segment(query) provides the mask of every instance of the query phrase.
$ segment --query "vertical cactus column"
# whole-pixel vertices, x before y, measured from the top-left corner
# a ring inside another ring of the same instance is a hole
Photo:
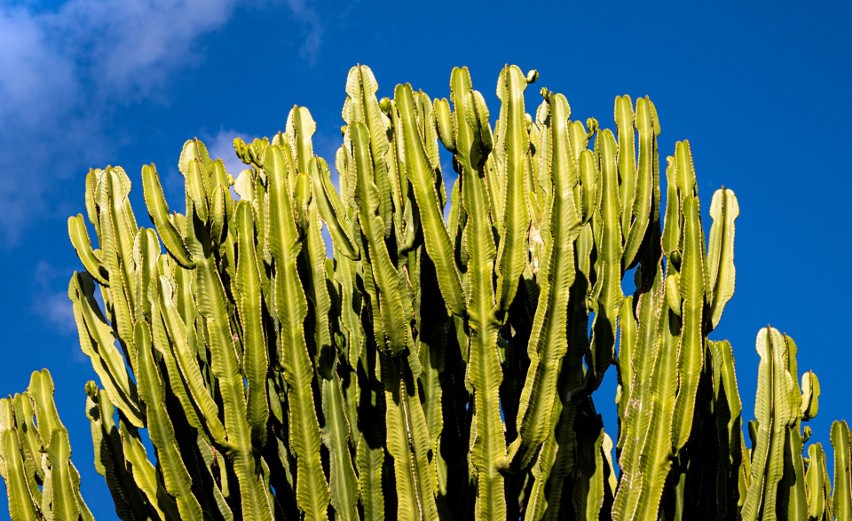
[[[834,421],[831,428],[831,441],[834,452],[834,480],[832,492],[832,510],[838,521],[847,521],[852,519],[852,435],[846,421]]]

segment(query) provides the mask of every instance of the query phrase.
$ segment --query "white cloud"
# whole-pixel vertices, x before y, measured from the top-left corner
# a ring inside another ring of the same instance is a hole
[[[176,69],[203,59],[203,55],[196,46],[200,37],[223,26],[230,18],[235,6],[235,0],[70,0],[55,14],[45,19],[45,23],[55,30],[74,54],[84,80],[93,81],[101,95],[109,97],[148,96],[153,89],[162,86]]]
[[[92,110],[98,102],[127,101],[151,94],[151,89],[162,86],[179,67],[190,65],[204,59],[197,46],[200,37],[223,26],[231,16],[236,0],[144,0],[129,2],[118,0],[70,0],[53,13],[0,6],[0,103],[4,131],[15,125],[19,130],[43,125],[51,120],[62,121],[69,110]]]
[[[195,47],[199,37],[225,24],[233,9],[233,0],[151,0],[135,2],[116,0],[70,0],[56,11],[48,12],[0,4],[0,144],[0,171],[4,177],[0,185],[0,233],[6,245],[16,243],[35,217],[58,211],[44,203],[47,195],[72,176],[84,172],[87,165],[117,148],[115,137],[105,135],[104,128],[110,105],[136,100],[164,84],[177,68],[201,57]]]

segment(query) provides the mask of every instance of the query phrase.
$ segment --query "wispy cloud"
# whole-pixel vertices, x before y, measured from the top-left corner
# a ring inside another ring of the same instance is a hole
[[[42,211],[42,195],[49,188],[43,180],[51,159],[56,161],[55,151],[68,152],[67,142],[61,138],[63,132],[57,129],[59,122],[68,121],[78,87],[74,64],[55,46],[51,44],[49,31],[43,22],[26,10],[0,8],[0,144],[0,171],[5,175],[0,187],[0,233],[7,239],[16,240],[31,211]],[[40,179],[35,173],[43,174]]]
[[[100,95],[109,98],[120,97],[125,100],[151,95],[153,90],[163,86],[177,68],[201,61],[204,57],[195,46],[200,37],[223,26],[230,18],[236,4],[236,0],[144,0],[129,2],[121,0],[69,0],[53,15],[44,17],[44,23],[54,29],[71,52],[82,81],[92,84]]]
[[[33,313],[37,315],[57,333],[65,335],[71,333],[76,330],[71,303],[66,292],[62,291],[56,291],[54,288],[66,279],[70,270],[60,270],[45,261],[40,261],[35,266],[33,279],[35,286],[33,294],[32,309]]]
[[[297,21],[302,24],[304,41],[300,51],[301,56],[311,64],[315,63],[317,56],[321,46],[324,34],[324,27],[321,19],[309,0],[285,0],[286,4]]]
[[[6,245],[15,244],[26,229],[51,210],[46,204],[46,196],[96,160],[114,152],[118,145],[115,138],[104,133],[111,106],[139,101],[165,84],[176,69],[202,59],[195,47],[199,37],[225,24],[234,8],[235,0],[150,0],[135,2],[116,0],[70,0],[54,11],[37,10],[32,6],[11,7],[0,2],[0,171],[4,176],[0,189],[0,236]]]
[[[81,176],[89,165],[100,164],[114,155],[131,136],[116,137],[108,132],[117,106],[168,102],[169,87],[181,70],[194,67],[205,60],[203,38],[227,25],[238,5],[236,0],[69,0],[53,10],[38,2],[12,5],[0,0],[0,171],[4,176],[0,186],[0,243],[13,246],[38,218],[65,210],[45,203],[51,194],[58,194],[71,178]],[[302,58],[311,63],[316,59],[323,39],[323,25],[309,0],[283,0],[288,10],[303,29]]]
[[[0,7],[0,90],[3,94],[0,106],[0,120],[3,131],[14,131],[32,127],[51,117],[57,107],[66,108],[71,105],[76,96],[77,82],[74,64],[50,40],[48,28],[44,22],[29,12],[21,9],[5,10]]]
[[[64,346],[64,341],[59,341],[59,337],[69,340],[68,351],[60,351],[62,356],[70,352],[71,359],[78,363],[87,364],[89,360],[80,349],[79,343],[69,341],[76,336],[77,329],[74,317],[72,304],[68,296],[67,291],[57,290],[58,287],[66,287],[68,276],[71,270],[59,268],[43,260],[36,263],[33,272],[33,289],[31,296],[30,313],[37,316],[52,333],[54,339]],[[101,293],[96,292],[96,297]]]

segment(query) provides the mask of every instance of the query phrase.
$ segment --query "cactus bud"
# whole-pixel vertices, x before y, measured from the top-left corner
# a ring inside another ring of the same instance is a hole
[[[532,69],[526,73],[526,80],[528,84],[532,84],[536,82],[537,81],[539,77],[539,73],[536,69]]]
[[[599,127],[599,123],[596,118],[592,117],[587,118],[586,125],[588,129],[588,133],[589,137],[590,137],[598,131]]]

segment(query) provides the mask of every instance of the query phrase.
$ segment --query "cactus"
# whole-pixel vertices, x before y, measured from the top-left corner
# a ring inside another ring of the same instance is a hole
[[[464,68],[452,69],[449,98],[433,99],[406,83],[381,100],[371,69],[357,65],[347,76],[342,145],[333,160],[340,180],[335,188],[327,161],[313,154],[314,121],[305,107],[292,107],[283,132],[247,143],[237,138],[233,146],[245,169],[229,173],[198,139],[187,141],[178,160],[186,195],[183,214],[169,209],[155,165],[142,167],[143,196],[153,228],[139,227],[128,197],[132,180],[119,166],[90,171],[86,179],[85,212],[68,220],[69,237],[84,267],[68,284],[81,344],[98,378],[85,386],[97,471],[104,476],[121,519],[523,519],[852,519],[850,430],[844,421],[832,424],[833,482],[821,443],[808,443],[819,402],[819,380],[809,371],[798,380],[795,342],[771,327],[758,333],[758,388],[750,447],[742,437],[743,417],[731,344],[710,338],[735,290],[734,237],[739,208],[733,190],[722,188],[712,196],[709,235],[705,239],[690,143],[679,141],[665,168],[667,204],[662,210],[658,138],[662,127],[651,99],[620,96],[615,99],[615,131],[601,127],[597,120],[573,121],[566,97],[543,87],[535,115],[527,114],[527,88],[539,75],[508,65],[498,75],[496,120]],[[0,463],[13,519],[89,519],[67,437],[53,405],[51,376],[35,372],[28,391],[0,401]],[[605,426],[595,407],[599,386],[610,365],[616,365],[618,426]],[[451,154],[458,178],[448,197],[443,182],[440,146]],[[624,296],[621,282],[633,275],[636,291]]]
[[[52,378],[45,369],[32,374],[27,391],[8,398],[0,399],[0,471],[5,482],[8,495],[10,512],[13,519],[75,519],[90,520],[94,519],[80,494],[80,475],[70,460],[71,449],[67,430],[61,422],[53,401],[54,385]]]

